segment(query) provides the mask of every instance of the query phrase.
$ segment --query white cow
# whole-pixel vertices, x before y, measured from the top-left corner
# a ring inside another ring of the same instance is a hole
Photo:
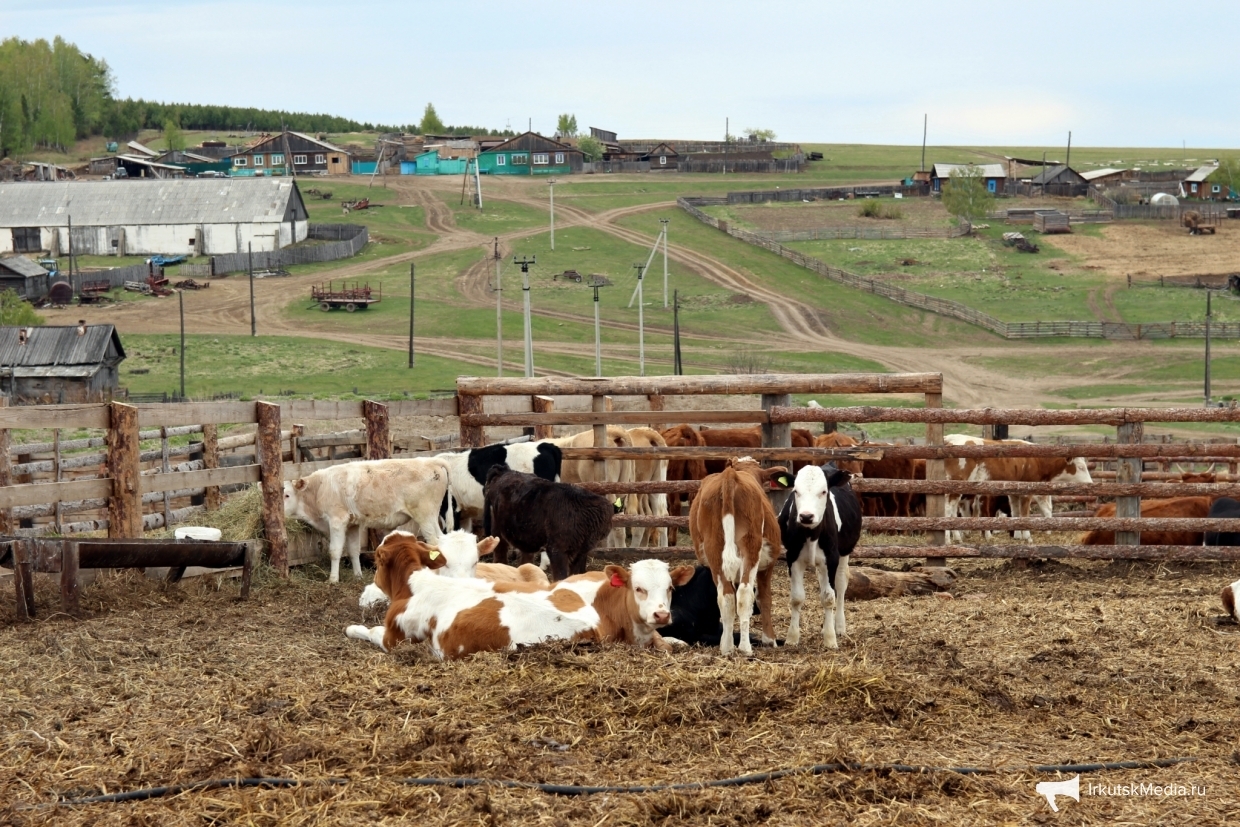
[[[605,460],[605,480],[597,479],[594,460],[579,459],[564,461],[561,468],[562,481],[570,483],[595,482],[632,482],[634,478],[634,462],[630,460],[610,459]],[[545,441],[562,448],[594,448],[593,430]],[[624,427],[607,425],[607,447],[625,448],[633,447],[633,441]],[[624,528],[617,527],[612,530],[609,537],[609,546],[622,548],[626,543],[626,533]],[[624,497],[624,515],[637,515],[639,507],[635,496]]]
[[[370,528],[389,530],[409,523],[432,545],[441,537],[438,514],[448,489],[449,467],[437,458],[432,458],[392,459],[352,462],[319,470],[308,476],[284,484],[284,510],[286,516],[301,519],[329,537],[331,564],[329,582],[338,582],[340,562],[347,542],[355,576],[361,577],[360,552],[362,530]]]
[[[666,482],[669,460],[638,459],[634,463],[634,482]],[[668,516],[668,495],[665,493],[636,495],[637,512],[643,515],[664,517]],[[647,427],[628,428],[628,434],[634,447],[666,447],[666,441],[658,431]],[[668,546],[668,530],[665,526],[657,528],[641,528],[634,531],[634,546],[643,546],[650,545],[664,547]]]

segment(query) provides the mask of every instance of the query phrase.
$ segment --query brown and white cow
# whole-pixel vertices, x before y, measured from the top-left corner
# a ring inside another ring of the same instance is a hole
[[[347,544],[355,576],[361,577],[360,550],[362,529],[392,529],[410,523],[428,540],[435,543],[442,533],[437,518],[449,484],[448,466],[436,457],[427,458],[393,459],[352,462],[319,470],[306,477],[284,483],[284,511],[286,516],[300,519],[328,536],[331,561],[329,582],[339,582],[340,561]]]
[[[1209,514],[1213,498],[1205,496],[1142,500],[1140,506],[1140,517],[1175,518],[1206,518]],[[1142,531],[1140,541],[1142,545],[1202,545],[1205,538],[1203,531]],[[1081,545],[1113,545],[1115,541],[1115,531],[1095,530],[1084,534],[1080,539]],[[1094,517],[1113,518],[1116,514],[1116,503],[1104,503],[1095,510]]]
[[[780,532],[776,513],[766,494],[768,486],[784,490],[793,483],[788,469],[779,466],[763,470],[754,459],[746,457],[732,460],[724,470],[705,479],[690,509],[690,531],[697,559],[710,568],[715,583],[722,625],[721,654],[733,652],[733,625],[740,618],[740,649],[745,654],[753,654],[749,633],[756,592],[762,615],[762,642],[768,645],[775,643],[771,597],[771,579],[781,547]]]
[[[759,448],[762,444],[762,426],[721,429],[709,428],[704,426],[698,430],[706,445],[712,447]],[[807,429],[793,428],[791,432],[791,448],[808,448],[814,445],[814,435]],[[720,473],[730,463],[726,459],[712,459],[705,462],[707,473]],[[796,461],[793,466],[794,472],[810,463],[803,461]]]
[[[552,588],[540,588],[528,583],[494,583],[474,578],[443,577],[440,572],[449,564],[444,554],[406,534],[390,534],[376,551],[375,585],[391,599],[384,625],[371,628],[356,624],[345,629],[350,638],[368,640],[386,651],[403,639],[429,640],[433,651],[439,658],[458,659],[480,651],[506,650],[552,640],[618,642],[670,651],[656,630],[670,621],[671,590],[692,578],[693,568],[685,565],[670,571],[665,561],[640,561],[627,570],[617,565],[561,581]]]
[[[1240,581],[1236,581],[1223,589],[1221,593],[1221,598],[1228,615],[1240,623]]]

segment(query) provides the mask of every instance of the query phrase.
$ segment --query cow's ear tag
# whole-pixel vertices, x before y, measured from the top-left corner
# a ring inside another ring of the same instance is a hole
[[[622,588],[626,585],[623,580],[619,574],[612,574],[610,582],[611,586],[617,588]]]
[[[429,552],[429,556],[431,560],[435,560],[439,557],[440,553],[438,550],[432,549]]]
[[[786,475],[780,475],[779,480],[780,484],[786,486],[790,485],[790,478]]]
[[[623,500],[620,498],[616,498],[613,503],[615,507],[619,508],[623,508]]]

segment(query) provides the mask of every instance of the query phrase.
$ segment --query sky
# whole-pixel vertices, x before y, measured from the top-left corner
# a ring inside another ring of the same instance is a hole
[[[626,4],[542,0],[538,3],[302,0],[0,0],[0,37],[64,38],[111,65],[118,97],[330,113],[370,123],[416,124],[430,101],[445,123],[553,133],[559,113],[573,113],[582,131],[593,125],[629,138],[715,139],[750,128],[773,129],[781,141],[918,145],[926,114],[931,145],[1060,146],[1071,129],[1074,145],[1233,148],[1240,142],[1240,83],[1230,67],[1235,33],[1240,31],[1240,1],[1218,0],[1172,3],[1141,0],[1045,0],[1036,4],[961,0],[819,0],[723,0]]]

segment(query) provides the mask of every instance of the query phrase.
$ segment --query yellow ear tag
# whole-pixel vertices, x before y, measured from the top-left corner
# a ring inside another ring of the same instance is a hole
[[[440,554],[438,550],[431,549],[429,553],[429,557],[433,560],[437,559]]]
[[[779,478],[780,483],[786,486],[790,484],[790,478],[786,475],[781,475]]]
[[[614,506],[619,507],[623,507],[623,502],[621,498],[617,498],[614,502]]]

